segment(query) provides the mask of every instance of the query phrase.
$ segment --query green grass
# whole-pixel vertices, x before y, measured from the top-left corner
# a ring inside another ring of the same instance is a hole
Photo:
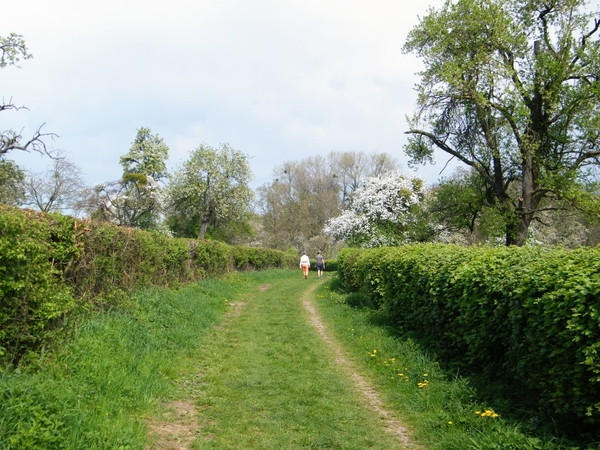
[[[461,450],[470,449],[476,450],[499,449],[530,450],[537,449],[550,450],[583,448],[598,449],[599,445],[579,446],[570,445],[554,437],[535,437],[527,433],[528,424],[513,422],[503,417],[502,412],[496,405],[482,404],[477,400],[478,395],[467,381],[445,371],[430,355],[411,340],[394,337],[382,318],[382,314],[369,308],[368,300],[356,294],[346,295],[333,287],[337,283],[328,283],[315,292],[318,310],[329,328],[359,367],[374,383],[389,407],[412,429],[414,438],[427,449]]]
[[[205,345],[201,363],[202,383],[197,393],[200,410],[201,436],[194,444],[197,449],[316,449],[326,448],[345,449],[389,449],[400,448],[398,441],[383,430],[379,418],[369,411],[349,378],[336,363],[332,354],[309,321],[300,300],[309,283],[319,283],[315,278],[303,280],[298,272],[279,272],[276,278],[265,277],[264,282],[272,287],[264,290],[256,289],[246,293],[240,300],[246,304],[225,330],[215,333],[214,338]]]
[[[175,291],[158,290],[141,293],[135,297],[135,308],[131,311],[115,311],[92,314],[71,325],[68,342],[40,358],[33,364],[15,371],[6,369],[0,373],[0,449],[144,449],[147,441],[146,415],[156,410],[160,398],[175,395],[177,379],[197,350],[198,344],[213,324],[222,318],[227,309],[224,299],[236,297],[234,285],[225,281],[208,281]]]
[[[65,329],[70,331],[49,350],[20,368],[0,370],[0,449],[131,449],[164,448],[150,424],[166,421],[178,422],[166,413],[175,401],[184,401],[196,410],[189,420],[189,449],[401,449],[399,441],[384,429],[381,419],[369,409],[345,367],[335,361],[336,355],[310,323],[301,301],[309,287],[318,287],[310,297],[355,369],[378,390],[387,408],[408,425],[412,441],[428,449],[519,449],[563,450],[569,447],[556,440],[527,436],[524,425],[508,421],[499,406],[478,403],[476,392],[463,380],[449,374],[414,342],[393,337],[371,309],[348,306],[359,298],[333,291],[330,272],[324,281],[317,280],[313,272],[308,280],[303,280],[299,271],[272,270],[231,275],[221,280],[208,280],[176,290],[149,290],[132,297],[130,310],[100,312],[81,317]],[[481,417],[485,409],[493,409],[500,417]]]

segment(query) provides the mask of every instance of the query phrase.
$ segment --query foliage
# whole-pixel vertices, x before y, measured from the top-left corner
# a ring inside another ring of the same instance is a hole
[[[123,168],[123,175],[120,180],[101,184],[93,188],[88,194],[87,204],[85,208],[91,218],[115,223],[122,226],[140,228],[146,230],[159,229],[163,205],[161,181],[167,176],[166,163],[169,148],[158,135],[152,135],[149,128],[140,128],[128,153],[120,157],[120,162]]]
[[[563,0],[547,3],[537,3],[526,0],[447,0],[439,10],[431,10],[409,34],[404,50],[422,58],[425,66],[418,87],[418,110],[410,122],[409,143],[405,150],[415,164],[426,163],[433,158],[434,149],[440,150],[463,163],[477,173],[504,219],[507,244],[523,245],[526,241],[530,225],[544,208],[543,199],[550,198],[555,202],[569,200],[569,193],[600,154],[599,143],[600,43],[596,38],[600,25],[593,15],[584,11],[585,0]]]
[[[21,204],[25,196],[25,194],[22,183],[25,177],[23,170],[18,165],[12,161],[3,159],[0,158],[0,204],[11,205],[17,206]]]
[[[76,241],[76,227],[73,219],[55,214],[42,215],[27,211],[0,206],[0,355],[16,360],[22,357],[27,349],[37,347],[51,332],[51,324],[73,307],[75,303],[72,286],[67,283],[64,274],[74,259],[80,256],[81,248]]]
[[[158,181],[167,177],[167,171],[165,162],[168,157],[169,148],[158,134],[152,136],[150,128],[143,127],[137,130],[136,137],[128,153],[120,157],[120,162],[124,174],[141,174],[152,177],[154,180]]]
[[[344,281],[349,288],[365,290],[395,322],[397,327],[418,337],[427,343],[428,349],[466,373],[476,374],[490,382],[500,382],[509,387],[516,401],[541,415],[535,420],[541,420],[545,413],[552,415],[564,433],[581,433],[595,429],[600,421],[600,363],[597,357],[600,328],[598,317],[600,290],[600,252],[597,248],[572,250],[533,248],[466,248],[445,245],[413,245],[394,249],[390,248],[345,252],[339,258]]]
[[[201,144],[184,164],[171,178],[167,193],[168,209],[171,223],[181,220],[191,220],[195,231],[200,239],[204,237],[209,225],[216,229],[221,222],[240,220],[248,211],[249,205],[252,199],[252,192],[248,185],[251,178],[251,172],[248,160],[248,156],[226,144],[217,149]],[[187,234],[185,237],[194,237]]]
[[[394,245],[419,240],[414,231],[419,230],[417,222],[417,213],[424,196],[424,190],[423,181],[416,177],[408,177],[396,172],[391,172],[379,177],[372,177],[364,179],[361,186],[355,191],[349,208],[344,211],[341,216],[329,219],[323,231],[338,240],[345,240],[349,245],[363,247],[373,247],[385,245]]]
[[[367,154],[363,152],[332,152],[325,157],[319,156],[306,158],[297,162],[287,162],[276,168],[273,173],[274,181],[260,186],[257,190],[257,208],[262,217],[262,225],[258,234],[258,239],[262,245],[283,250],[293,247],[299,251],[306,250],[310,255],[320,251],[327,255],[336,255],[340,245],[333,243],[331,237],[321,231],[328,220],[339,215],[341,207],[348,204],[363,178],[367,176],[377,176],[387,171],[397,169],[397,162],[387,154]]]
[[[248,249],[233,247],[220,242],[205,240],[201,241],[168,238],[164,234],[117,226],[100,222],[82,221],[57,214],[44,214],[0,205],[0,355],[0,359],[17,360],[30,350],[37,350],[52,334],[53,326],[78,306],[83,308],[104,306],[117,307],[126,301],[126,294],[138,288],[149,286],[173,286],[210,276],[223,274],[236,270],[262,269],[269,267],[296,268],[297,256],[267,249]]]
[[[158,228],[159,205],[161,200],[161,187],[152,177],[141,174],[125,174],[122,180],[97,185],[89,191],[84,208],[92,219],[109,222],[126,227],[135,227],[143,229],[151,229]]]

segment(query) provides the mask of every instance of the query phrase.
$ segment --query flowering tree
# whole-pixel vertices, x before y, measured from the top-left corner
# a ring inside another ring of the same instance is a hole
[[[248,211],[253,194],[248,184],[251,180],[252,175],[248,160],[248,156],[239,151],[232,149],[228,144],[224,144],[218,149],[202,144],[192,153],[190,157],[173,176],[167,192],[170,225],[176,232],[182,228],[192,228],[200,240],[204,238],[209,225],[216,226],[219,222],[230,221],[236,221],[241,222]]]
[[[169,148],[158,135],[152,135],[150,129],[142,127],[137,132],[136,137],[128,153],[120,157],[120,163],[123,168],[123,177],[119,180],[98,185],[89,192],[87,204],[83,209],[87,209],[89,214],[95,219],[110,221],[119,225],[144,229],[156,229],[160,227],[161,216],[163,201],[163,191],[162,180],[168,176],[165,161],[168,157]]]
[[[372,177],[364,179],[360,187],[354,192],[351,205],[338,217],[329,220],[323,231],[338,240],[345,240],[349,245],[363,247],[391,246],[419,240],[419,213],[424,196],[424,184],[422,180],[413,176],[408,176],[395,172],[389,172],[378,177]]]
[[[157,208],[162,202],[162,190],[158,182],[150,176],[138,177],[135,181],[132,179],[127,181],[121,180],[99,184],[89,191],[86,205],[82,207],[93,219],[111,222],[121,226],[134,227],[145,229],[154,229],[158,226],[156,217],[158,212]]]

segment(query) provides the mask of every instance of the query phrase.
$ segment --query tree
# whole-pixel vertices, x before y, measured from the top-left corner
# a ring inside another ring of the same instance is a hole
[[[432,160],[435,148],[457,159],[475,171],[492,194],[497,209],[504,216],[506,244],[524,245],[530,225],[545,210],[544,199],[552,198],[552,208],[564,201],[576,201],[575,192],[591,166],[598,164],[600,153],[600,44],[597,38],[600,21],[584,11],[585,0],[552,0],[548,2],[536,2],[532,0],[448,0],[440,10],[431,10],[408,35],[403,51],[416,53],[423,61],[425,66],[418,86],[418,110],[409,122],[409,141],[405,149],[413,164],[423,164]]]
[[[43,140],[44,137],[55,137],[54,133],[41,133],[41,127],[27,140],[24,139],[21,133],[13,130],[0,130],[0,156],[4,155],[10,151],[15,150],[27,151],[32,150],[42,153],[50,154]],[[8,66],[16,66],[21,59],[25,60],[32,57],[27,48],[22,36],[12,33],[7,37],[0,37],[0,68],[4,68]],[[16,106],[11,100],[7,103],[3,100],[0,104],[0,112],[10,110],[14,110],[27,109],[23,106]]]
[[[248,160],[248,156],[239,151],[233,149],[227,144],[222,144],[220,148],[215,149],[205,144],[201,144],[184,164],[171,178],[167,191],[167,199],[171,225],[177,228],[177,223],[181,221],[187,221],[186,230],[193,229],[197,234],[198,239],[203,239],[210,224],[214,228],[224,221],[234,221],[243,219],[248,210],[253,194],[248,184],[252,176]]]
[[[123,168],[123,176],[119,183],[112,186],[105,186],[103,193],[106,198],[111,198],[110,203],[116,207],[119,212],[118,221],[122,225],[144,229],[151,229],[156,228],[160,220],[161,206],[161,181],[167,177],[166,160],[168,158],[169,148],[158,134],[152,136],[150,128],[143,127],[138,130],[129,152],[120,157],[120,163]]]
[[[37,174],[27,171],[23,184],[25,191],[25,199],[24,204],[35,208],[43,212],[50,212],[52,211],[64,213],[68,211],[73,212],[76,210],[84,189],[84,183],[82,179],[80,169],[59,152],[57,156],[52,160],[52,166],[45,174]]]
[[[120,226],[137,227],[144,229],[153,229],[158,225],[155,220],[157,212],[157,207],[161,201],[161,188],[152,177],[140,176],[134,179],[113,181],[99,184],[92,188],[87,190],[86,199],[81,209],[87,212],[89,217],[96,220],[111,222]]]
[[[25,177],[24,173],[17,164],[12,161],[0,158],[0,204],[13,205],[17,206],[23,203],[25,195],[22,183]]]
[[[124,176],[128,174],[138,174],[152,177],[157,182],[167,177],[166,161],[168,158],[169,148],[158,134],[152,136],[150,128],[143,127],[137,130],[136,137],[128,153],[120,157],[120,163],[123,168]]]
[[[311,157],[298,161],[285,163],[275,169],[273,175],[275,180],[258,188],[258,208],[263,219],[262,234],[262,245],[282,250],[293,248],[315,254],[319,250],[330,255],[335,253],[330,236],[323,233],[323,227],[328,220],[340,214],[340,208],[350,203],[353,193],[360,185],[360,181],[365,177],[378,175],[397,168],[397,162],[386,153],[368,154],[361,152],[332,152],[325,157],[319,156]]]
[[[109,221],[121,226],[134,227],[148,230],[159,228],[163,204],[163,188],[161,184],[162,180],[167,177],[166,162],[169,148],[158,135],[152,135],[150,129],[143,127],[139,129],[128,153],[120,157],[120,163],[123,168],[122,179],[100,184],[89,190],[84,207],[89,216],[97,220]]]
[[[419,241],[422,227],[418,220],[420,216],[420,207],[425,195],[423,180],[416,177],[409,177],[396,172],[391,172],[377,177],[370,177],[363,180],[360,187],[355,191],[351,205],[340,216],[330,219],[325,226],[323,231],[338,240],[342,240],[351,245],[365,248],[383,246],[393,246],[405,243]]]
[[[503,216],[496,206],[494,195],[477,172],[460,167],[455,170],[452,176],[441,179],[437,185],[433,186],[427,201],[427,209],[431,216],[431,220],[438,224],[440,234],[452,237],[456,235],[462,236],[466,242],[470,244],[496,240],[502,237],[506,228]]]
[[[368,177],[376,177],[399,168],[396,160],[386,153],[367,154],[363,152],[334,152],[329,154],[329,158],[331,166],[335,172],[335,176],[338,180],[341,192],[341,199],[343,204],[346,205],[350,202],[352,194],[360,185],[363,178]]]

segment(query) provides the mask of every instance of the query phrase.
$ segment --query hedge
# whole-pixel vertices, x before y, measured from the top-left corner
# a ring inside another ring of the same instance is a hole
[[[600,261],[600,248],[582,248],[577,250],[505,247],[500,248],[464,247],[445,245],[422,244],[401,247],[366,250],[345,250],[339,255],[340,277],[346,288],[367,293],[399,329],[417,336],[433,352],[449,364],[488,380],[508,386],[529,407],[537,408],[550,414],[560,423],[575,432],[584,424],[589,429],[600,424]]]
[[[173,286],[237,270],[296,267],[297,256],[269,249],[230,246],[221,242],[205,240],[173,239],[157,233],[80,220],[58,214],[48,214],[0,205],[0,359],[17,362],[26,352],[37,349],[51,336],[54,324],[77,306],[115,306],[132,290],[147,286]]]

